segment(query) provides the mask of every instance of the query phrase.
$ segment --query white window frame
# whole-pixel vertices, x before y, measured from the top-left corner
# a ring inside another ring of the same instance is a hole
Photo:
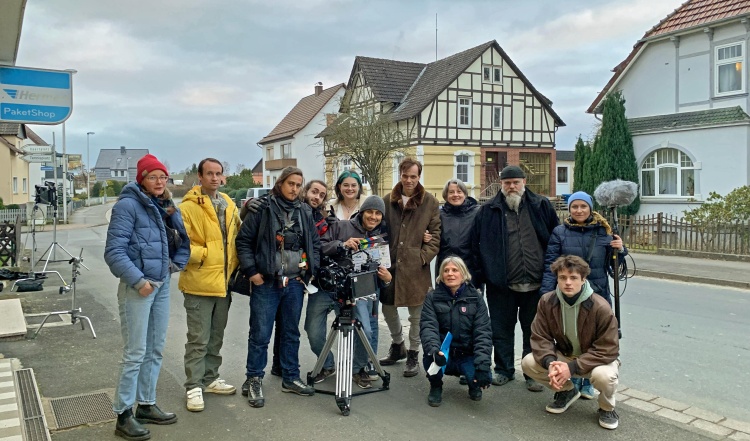
[[[472,98],[464,96],[459,96],[457,100],[457,126],[463,128],[470,128],[472,124]],[[467,116],[467,123],[462,123],[462,109],[467,111],[466,118]],[[468,102],[462,104],[462,101]]]
[[[267,146],[266,149],[265,155],[266,157],[266,161],[269,161],[274,160],[274,147],[272,144],[271,146]]]
[[[473,187],[475,170],[475,153],[468,150],[460,150],[454,152],[453,171],[453,179],[460,179],[469,187]],[[467,179],[465,180],[458,176],[458,169],[459,165],[466,165],[466,174]],[[460,160],[462,156],[465,156],[465,161],[460,161]]]
[[[18,179],[17,177],[13,177],[12,180],[13,194],[18,194]]]
[[[110,170],[110,177],[116,177],[118,176],[117,171],[118,170]]]
[[[496,105],[498,106],[492,106],[492,129],[495,130],[502,130],[503,124],[503,106]],[[497,111],[499,111],[499,125],[496,124],[496,120],[495,116]]]
[[[492,83],[493,67],[492,65],[483,65],[482,68],[482,82],[485,83]],[[485,74],[486,72],[487,76],[485,78]]]
[[[24,194],[28,193],[27,178],[23,178],[22,181],[22,191]]]
[[[502,84],[503,80],[502,68],[498,66],[493,66],[492,71],[492,82],[496,84]],[[500,77],[496,79],[496,76]],[[496,74],[500,73],[497,76]]]
[[[714,86],[715,96],[719,97],[723,96],[727,96],[745,93],[746,89],[746,78],[747,74],[746,69],[746,59],[745,40],[731,43],[714,47]],[[722,92],[719,91],[719,68],[723,65],[740,63],[742,72],[740,76],[741,80],[741,86],[739,90],[734,90]],[[742,55],[741,56],[719,60],[719,50],[739,45],[740,47]]]
[[[291,143],[284,143],[286,144],[281,144],[281,158],[283,159],[287,159],[292,158],[292,148]]]
[[[673,198],[695,198],[699,193],[697,187],[697,171],[699,168],[689,155],[677,147],[671,146],[657,149],[649,153],[640,163],[639,176],[641,180],[640,192],[642,198]],[[675,169],[676,179],[675,185],[676,193],[662,193],[660,182],[661,171],[670,168]],[[682,194],[682,175],[684,170],[693,170],[693,194]],[[659,152],[664,150],[675,150],[677,153],[677,162],[672,162],[658,163],[658,157]],[[644,177],[644,172],[653,173],[653,182],[654,194],[645,194],[646,187]],[[652,162],[647,168],[646,164],[650,159]],[[683,165],[683,163],[689,163],[690,165]]]

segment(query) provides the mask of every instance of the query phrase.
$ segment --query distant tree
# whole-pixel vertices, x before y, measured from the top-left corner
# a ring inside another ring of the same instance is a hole
[[[230,163],[227,161],[223,161],[222,163],[224,174],[225,176],[230,174],[231,172]]]
[[[632,137],[627,122],[625,110],[625,100],[620,90],[607,96],[604,101],[603,108],[602,123],[599,135],[599,152],[595,154],[596,158],[596,172],[595,186],[602,182],[618,179],[639,183],[638,168],[634,154]],[[625,215],[631,215],[638,212],[640,205],[640,200],[637,196],[633,203],[626,207],[621,207],[618,212]]]
[[[593,196],[594,191],[599,182],[598,167],[599,157],[601,153],[600,140],[600,136],[598,133],[590,144],[590,149],[584,165],[584,174],[580,189]]]
[[[190,168],[189,173],[197,175],[198,172],[198,168],[196,163],[193,163],[192,167]]]
[[[107,194],[111,196],[117,196],[120,194],[125,183],[120,181],[114,180],[108,180],[107,183]]]
[[[246,169],[246,167],[244,163],[238,163],[235,167],[235,174],[238,175],[244,170]]]
[[[364,111],[360,109],[347,112],[341,116],[324,130],[325,156],[335,158],[340,158],[348,156],[360,171],[375,193],[379,191],[381,178],[385,173],[385,165],[390,163],[394,153],[403,151],[410,143],[410,135],[398,129],[398,125],[391,119],[390,115]]]
[[[0,196],[0,209],[4,209],[5,208],[4,203],[2,198]]]
[[[586,163],[590,155],[590,146],[582,140],[580,134],[575,146],[575,159],[573,183],[574,183],[573,192],[582,191],[585,184],[585,171]]]
[[[92,190],[92,196],[94,197],[98,197],[103,196],[102,191],[102,184],[101,182],[97,182],[93,185]]]
[[[252,171],[248,169],[243,169],[238,175],[227,176],[226,181],[226,187],[233,189],[238,189],[252,187],[257,187],[258,185],[254,183],[252,173]]]

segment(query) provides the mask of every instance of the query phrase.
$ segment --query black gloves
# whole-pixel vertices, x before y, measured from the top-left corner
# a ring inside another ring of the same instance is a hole
[[[433,354],[434,361],[436,365],[441,367],[446,365],[447,361],[446,357],[442,354],[438,352],[437,352]]]
[[[487,387],[491,384],[492,378],[490,371],[486,370],[476,370],[475,373],[475,380],[474,380],[478,387],[483,388]]]
[[[268,202],[268,198],[254,198],[246,202],[246,206],[249,212],[255,214],[262,210],[266,206]]]

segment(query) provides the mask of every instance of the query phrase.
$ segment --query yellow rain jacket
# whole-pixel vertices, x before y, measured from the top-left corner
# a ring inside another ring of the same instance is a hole
[[[195,295],[225,297],[227,293],[228,279],[238,264],[235,241],[241,223],[238,210],[235,204],[226,194],[218,192],[227,202],[226,215],[226,229],[227,233],[226,254],[224,248],[222,233],[216,212],[209,196],[202,194],[200,186],[194,186],[185,196],[179,207],[181,212],[190,241],[190,257],[184,271],[180,273],[179,284],[179,289],[184,292]]]

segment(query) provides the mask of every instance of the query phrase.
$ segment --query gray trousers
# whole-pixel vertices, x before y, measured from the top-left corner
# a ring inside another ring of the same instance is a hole
[[[392,340],[394,344],[399,344],[404,341],[401,322],[398,312],[398,306],[382,304],[382,312],[385,320],[390,332]],[[423,305],[408,307],[410,328],[409,331],[409,350],[419,351],[420,345],[420,323],[421,313]]]
[[[219,368],[222,362],[220,351],[223,344],[224,331],[227,324],[229,310],[231,303],[231,292],[225,297],[212,297],[195,295],[183,293],[187,319],[187,340],[185,347],[184,363],[186,378],[185,387],[187,391],[197,387],[203,389],[219,377]]]
[[[615,393],[617,389],[619,378],[619,369],[620,363],[618,359],[613,362],[608,364],[595,367],[589,374],[581,375],[574,375],[574,377],[581,378],[588,378],[595,389],[599,390],[598,403],[600,408],[606,411],[612,411],[615,407]],[[524,373],[539,383],[551,388],[547,370],[537,363],[532,354],[528,354],[522,360],[522,369]],[[569,379],[561,389],[565,391],[570,390],[574,387],[572,382]],[[573,360],[557,352],[558,360],[567,363]]]

